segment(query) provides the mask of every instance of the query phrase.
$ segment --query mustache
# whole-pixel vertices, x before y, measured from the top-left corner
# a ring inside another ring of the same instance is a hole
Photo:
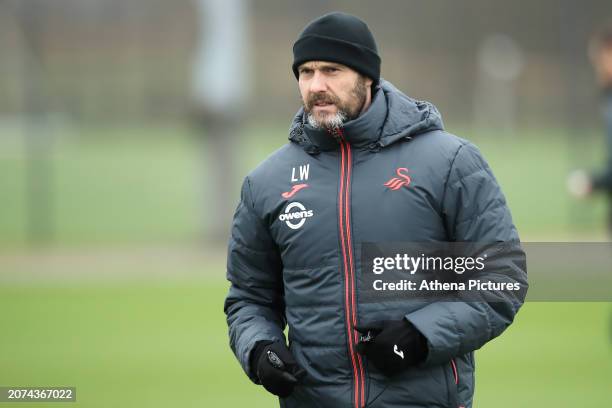
[[[333,104],[339,106],[340,101],[338,97],[333,96],[323,92],[319,93],[311,94],[306,102],[307,111],[313,110],[312,109],[316,103],[324,103]]]

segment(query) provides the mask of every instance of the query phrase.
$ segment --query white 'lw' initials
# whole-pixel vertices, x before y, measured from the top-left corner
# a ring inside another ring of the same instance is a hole
[[[296,177],[296,167],[293,167],[292,169],[291,182],[303,181],[308,180],[309,172],[309,164],[305,164],[307,165],[300,165],[299,168],[299,178]]]

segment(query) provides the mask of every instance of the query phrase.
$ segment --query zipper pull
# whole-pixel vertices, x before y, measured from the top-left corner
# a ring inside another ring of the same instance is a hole
[[[328,132],[340,143],[345,142],[344,136],[342,131],[341,127],[335,127],[332,129],[328,129]]]

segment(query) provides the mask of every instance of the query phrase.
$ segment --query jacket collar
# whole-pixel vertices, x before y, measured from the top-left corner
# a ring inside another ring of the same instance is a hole
[[[408,97],[388,82],[382,79],[371,104],[367,111],[357,118],[346,123],[343,127],[343,134],[346,140],[356,147],[364,147],[374,152],[404,139],[411,139],[418,135],[437,130],[443,130],[443,124],[440,114],[434,105],[428,102],[418,100]],[[305,123],[304,111],[301,107],[294,117],[290,129],[289,140],[299,145],[309,154],[316,154],[321,151],[328,150],[334,150],[338,148],[338,141],[328,132],[312,128]]]
[[[385,98],[381,89],[378,87],[371,104],[366,111],[356,118],[347,122],[342,126],[341,130],[344,137],[348,143],[357,148],[370,146],[380,139],[382,127],[386,117],[387,109]],[[338,140],[334,137],[333,133],[327,130],[314,128],[305,122],[305,116],[302,109],[303,134],[307,139],[321,150],[335,150],[338,146]]]

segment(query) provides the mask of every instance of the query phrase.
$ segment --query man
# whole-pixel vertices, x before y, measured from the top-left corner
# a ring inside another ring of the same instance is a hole
[[[363,21],[344,13],[331,13],[314,20],[303,30],[293,48],[293,67],[303,102],[291,125],[289,143],[274,153],[245,178],[229,244],[227,277],[232,284],[225,303],[231,346],[248,377],[281,398],[282,407],[471,407],[474,388],[473,351],[501,333],[511,323],[524,298],[507,298],[499,302],[426,302],[408,297],[392,301],[364,302],[360,280],[366,275],[359,247],[367,242],[519,241],[503,196],[489,168],[474,145],[444,132],[440,116],[434,105],[409,98],[380,77],[380,60],[373,35]],[[499,273],[516,267],[503,258]],[[519,270],[518,282],[525,285],[525,271]],[[289,348],[282,330],[289,325]]]
[[[609,200],[608,230],[612,233],[612,25],[604,28],[595,34],[592,39],[589,48],[589,56],[594,69],[599,84],[602,90],[603,108],[607,132],[607,163],[605,168],[599,173],[595,175],[590,175],[583,170],[579,170],[572,173],[568,180],[568,186],[570,193],[579,198],[583,198],[596,191],[607,193]]]

